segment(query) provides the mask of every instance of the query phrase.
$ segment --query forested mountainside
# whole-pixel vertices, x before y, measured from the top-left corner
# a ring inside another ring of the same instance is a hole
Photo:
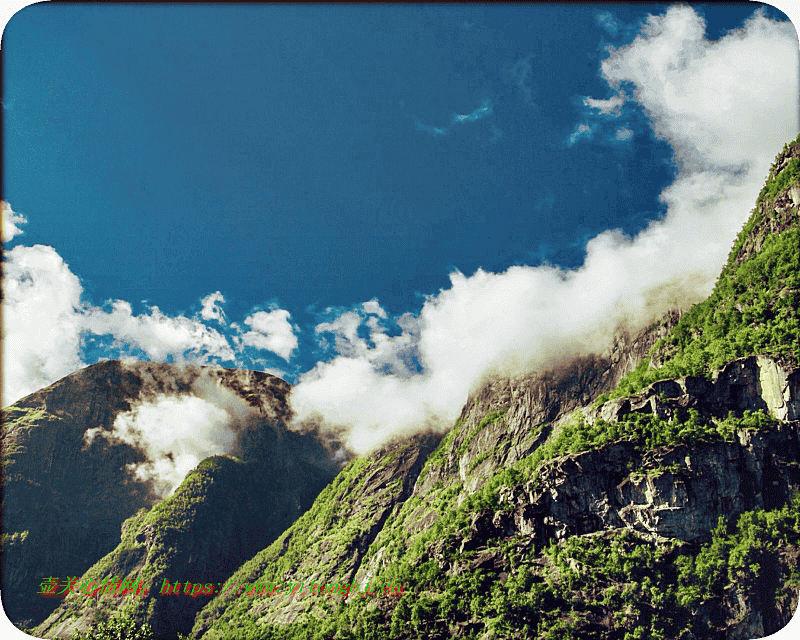
[[[122,522],[162,500],[152,480],[138,478],[129,467],[147,460],[141,446],[101,435],[111,433],[116,419],[147,400],[196,398],[199,392],[211,402],[238,400],[239,414],[248,408],[231,445],[234,454],[252,466],[249,477],[270,477],[271,482],[242,483],[241,520],[251,522],[250,538],[239,548],[219,557],[234,564],[229,571],[274,539],[306,509],[340,469],[323,441],[313,434],[300,435],[281,426],[288,413],[286,398],[290,385],[279,378],[261,372],[166,364],[105,361],[84,369],[26,397],[3,410],[2,435],[3,459],[3,547],[2,604],[10,619],[25,629],[42,622],[62,601],[38,596],[39,584],[48,577],[80,576],[119,545]],[[125,568],[132,569],[139,562],[130,554]]]
[[[603,638],[749,639],[766,636],[787,625],[797,607],[800,582],[800,341],[800,137],[779,154],[750,219],[738,237],[710,297],[681,315],[674,312],[634,338],[621,333],[610,355],[588,357],[515,378],[486,380],[470,397],[454,427],[443,438],[421,435],[349,463],[293,525],[239,566],[223,585],[234,585],[195,598],[180,596],[164,606],[153,583],[148,601],[129,594],[109,602],[86,595],[69,596],[33,635],[65,637],[107,616],[129,615],[140,625],[153,625],[159,638],[185,633],[194,638]],[[168,500],[125,521],[121,544],[83,576],[95,579],[113,571],[126,578],[125,553],[146,559],[136,575],[207,581],[184,556],[192,551],[176,542],[174,555],[146,533],[203,521],[202,501],[213,500],[213,482],[237,468],[237,461],[222,457],[204,461]],[[307,594],[310,584],[338,585],[329,595]],[[305,592],[285,593],[291,583],[305,583]]]

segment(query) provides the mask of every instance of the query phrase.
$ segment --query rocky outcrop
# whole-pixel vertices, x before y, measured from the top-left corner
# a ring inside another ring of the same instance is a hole
[[[757,355],[734,360],[721,369],[714,371],[710,380],[699,376],[688,376],[673,380],[664,380],[654,383],[636,395],[613,399],[584,412],[588,421],[592,423],[599,418],[611,422],[617,422],[630,413],[649,413],[664,419],[686,420],[689,409],[695,409],[700,414],[723,418],[731,411],[740,416],[745,411],[767,411],[774,419],[791,421],[800,419],[800,369],[786,369],[774,360],[765,356]]]
[[[779,424],[772,431],[739,430],[735,442],[720,442],[692,447],[677,445],[641,455],[630,442],[617,442],[585,453],[568,455],[544,464],[536,481],[501,490],[500,501],[512,507],[510,511],[484,514],[484,537],[531,536],[537,545],[545,545],[552,540],[623,527],[657,538],[670,538],[695,544],[707,541],[720,516],[732,517],[753,509],[776,509],[789,501],[794,491],[800,489],[800,422]]]
[[[679,311],[672,311],[650,327],[633,336],[622,330],[618,332],[612,347],[604,355],[588,355],[564,362],[561,366],[510,378],[493,378],[484,382],[468,400],[448,440],[450,445],[441,462],[430,467],[421,477],[414,490],[414,496],[424,497],[438,484],[464,483],[464,495],[474,492],[495,472],[520,460],[530,454],[548,438],[552,425],[595,400],[601,393],[615,387],[619,380],[647,358],[650,348],[676,324],[681,315]]]

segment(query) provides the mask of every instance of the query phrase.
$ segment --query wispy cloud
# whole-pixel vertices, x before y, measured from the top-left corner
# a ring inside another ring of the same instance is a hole
[[[594,130],[591,126],[585,123],[578,124],[575,129],[566,140],[567,146],[572,146],[581,139],[591,139]]]
[[[603,11],[595,14],[595,21],[612,36],[616,36],[619,32],[620,26],[619,22],[615,19],[611,13],[607,11]]]
[[[532,89],[529,84],[529,79],[532,74],[532,69],[531,60],[533,56],[530,53],[529,55],[517,61],[510,71],[510,73],[516,85],[524,97],[526,103],[530,105],[533,104],[532,95]]]
[[[485,98],[480,106],[472,112],[465,115],[455,114],[453,115],[452,124],[456,124],[466,122],[470,122],[479,120],[493,113],[493,107],[491,99]]]
[[[480,120],[492,114],[493,112],[493,103],[488,97],[482,101],[481,105],[469,114],[453,114],[450,124],[446,127],[442,128],[424,124],[416,120],[417,129],[435,136],[443,136],[447,135],[453,126]]]

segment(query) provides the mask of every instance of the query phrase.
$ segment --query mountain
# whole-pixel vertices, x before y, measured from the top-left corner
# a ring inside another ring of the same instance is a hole
[[[118,546],[124,521],[155,505],[164,511],[157,478],[135,473],[175,458],[171,452],[158,462],[144,441],[126,437],[117,420],[129,416],[141,418],[164,402],[189,416],[199,409],[217,418],[212,435],[229,430],[228,449],[242,460],[233,474],[241,483],[237,507],[229,515],[239,517],[226,524],[247,523],[249,538],[235,550],[212,549],[218,554],[217,573],[232,569],[274,539],[299,516],[341,468],[327,443],[315,434],[298,434],[282,426],[289,413],[286,398],[290,386],[281,379],[261,372],[166,364],[105,361],[82,370],[24,398],[3,411],[3,606],[9,618],[25,628],[42,622],[61,601],[37,595],[41,582],[50,577],[67,578],[81,575]],[[126,555],[126,568],[139,564],[136,554]],[[157,431],[168,427],[155,423]],[[172,404],[192,400],[197,403]]]
[[[709,298],[687,310],[676,310],[634,336],[621,328],[609,352],[551,364],[549,368],[519,376],[484,380],[473,392],[447,435],[422,434],[349,462],[270,543],[255,539],[264,512],[252,509],[267,499],[249,471],[266,464],[267,446],[250,455],[215,456],[201,462],[168,498],[128,515],[109,554],[84,569],[80,583],[114,575],[147,585],[148,594],[69,595],[33,633],[41,637],[67,637],[103,618],[124,614],[153,627],[157,637],[228,638],[451,638],[743,639],[767,636],[786,625],[798,605],[800,540],[800,137],[782,150]],[[290,406],[278,401],[274,413],[285,422]],[[181,583],[181,594],[160,594]]]

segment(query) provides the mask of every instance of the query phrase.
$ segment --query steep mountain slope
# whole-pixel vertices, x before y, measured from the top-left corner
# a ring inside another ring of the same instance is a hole
[[[585,357],[515,378],[486,380],[473,393],[447,436],[421,436],[350,462],[293,525],[230,572],[259,543],[226,546],[222,540],[233,533],[223,521],[241,519],[245,533],[258,536],[259,517],[243,516],[263,495],[255,485],[241,486],[253,463],[223,457],[203,461],[170,499],[127,520],[121,544],[83,577],[98,579],[114,574],[150,580],[148,596],[70,597],[38,631],[63,637],[118,609],[154,626],[165,639],[190,626],[193,638],[604,638],[740,639],[762,637],[784,627],[797,607],[800,582],[800,292],[800,137],[778,155],[752,216],[742,231],[709,299],[682,313],[671,313],[635,338],[621,332],[610,354]],[[212,592],[195,597],[156,594],[165,580],[209,584]],[[211,558],[224,557],[227,570],[215,572]]]
[[[308,476],[310,469],[298,465],[288,477],[271,465],[257,461],[243,462],[234,457],[216,456],[205,460],[189,474],[174,494],[148,511],[144,509],[123,524],[122,540],[115,550],[99,561],[76,582],[77,595],[69,597],[34,633],[41,637],[50,634],[69,638],[75,631],[85,631],[94,619],[120,611],[147,617],[157,636],[162,637],[191,631],[196,612],[208,601],[207,591],[221,591],[233,572],[244,562],[275,539],[283,530],[289,514],[275,509],[291,491],[287,481]],[[110,577],[118,578],[116,584],[138,585],[126,595],[119,589],[119,596],[88,595]],[[178,584],[179,595],[161,596],[165,588],[173,592]],[[322,489],[327,479],[318,478],[316,489]],[[147,588],[147,593],[139,593],[140,588]]]
[[[42,621],[61,601],[38,596],[39,584],[50,576],[65,579],[80,575],[119,544],[122,521],[162,499],[152,479],[136,477],[135,468],[148,460],[148,454],[139,443],[110,438],[117,418],[158,399],[187,399],[202,394],[209,402],[226,403],[238,412],[235,435],[230,442],[231,452],[245,460],[260,459],[273,481],[271,492],[260,497],[260,508],[271,514],[269,525],[264,524],[263,545],[273,539],[309,506],[318,493],[340,470],[327,446],[313,434],[302,435],[286,430],[280,423],[289,415],[286,401],[289,385],[279,378],[259,372],[148,363],[124,364],[114,360],[90,366],[30,395],[3,411],[3,606],[9,618],[26,628]]]
[[[641,352],[623,359],[637,368],[602,376],[609,365],[589,359],[514,380],[490,380],[472,396],[453,429],[428,458],[408,499],[396,505],[363,557],[354,577],[329,575],[359,584],[404,585],[401,597],[317,597],[315,609],[303,608],[304,615],[284,615],[274,595],[246,592],[213,600],[200,614],[192,635],[204,638],[293,637],[484,637],[611,638],[750,638],[772,633],[787,623],[797,605],[800,501],[791,498],[800,488],[800,372],[798,368],[799,225],[794,196],[800,147],[796,140],[778,157],[750,221],[740,235],[711,297],[642,343]],[[246,571],[250,582],[295,578],[326,540],[350,540],[346,522],[332,523],[321,540],[292,549],[275,542]],[[345,506],[355,496],[322,494],[305,518]],[[282,539],[306,535],[297,523]],[[588,404],[604,390],[594,405],[568,415],[569,410]],[[342,472],[352,474],[360,461]],[[375,455],[366,464],[380,464]]]

